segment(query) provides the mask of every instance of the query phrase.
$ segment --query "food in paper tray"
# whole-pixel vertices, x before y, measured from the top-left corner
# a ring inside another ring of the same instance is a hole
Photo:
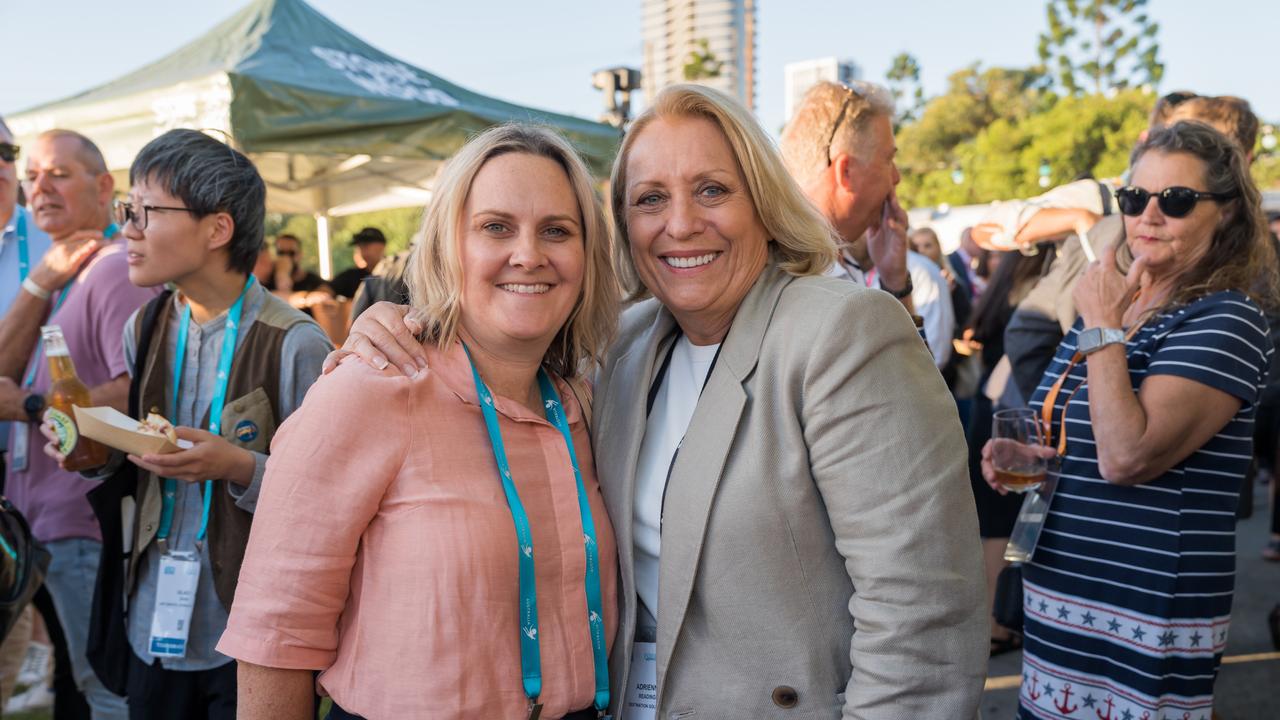
[[[154,412],[148,414],[146,419],[138,423],[137,431],[149,435],[166,438],[170,442],[177,446],[178,438],[175,430],[172,424],[164,417]]]

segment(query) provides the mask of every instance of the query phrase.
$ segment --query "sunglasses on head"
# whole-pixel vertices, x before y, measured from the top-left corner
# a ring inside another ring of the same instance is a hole
[[[1218,193],[1198,191],[1191,188],[1178,186],[1168,188],[1156,193],[1132,186],[1127,186],[1116,191],[1117,202],[1120,210],[1124,215],[1136,217],[1142,215],[1148,206],[1150,200],[1154,195],[1162,215],[1173,218],[1181,218],[1191,213],[1199,201],[1205,200],[1224,201],[1237,197],[1237,193]]]
[[[20,151],[20,146],[10,143],[0,143],[0,160],[11,163],[16,159]]]

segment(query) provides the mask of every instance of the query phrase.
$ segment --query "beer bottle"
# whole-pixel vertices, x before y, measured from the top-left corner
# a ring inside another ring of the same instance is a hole
[[[49,392],[46,417],[55,428],[59,441],[59,450],[66,458],[63,465],[66,470],[75,471],[92,469],[106,465],[109,459],[109,449],[100,443],[80,436],[74,421],[73,406],[91,407],[89,390],[78,377],[60,326],[50,325],[41,327],[43,349],[49,363],[51,384]]]

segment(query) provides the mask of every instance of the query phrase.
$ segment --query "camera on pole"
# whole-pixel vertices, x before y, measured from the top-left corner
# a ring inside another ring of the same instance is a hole
[[[593,86],[604,93],[605,111],[599,120],[623,130],[630,118],[631,93],[640,89],[641,74],[638,69],[625,67],[614,67],[596,71],[593,75]]]

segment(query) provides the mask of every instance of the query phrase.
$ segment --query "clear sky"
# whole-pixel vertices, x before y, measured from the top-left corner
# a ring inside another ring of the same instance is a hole
[[[603,106],[589,79],[593,70],[614,65],[641,65],[640,0],[310,0],[315,7],[359,37],[393,55],[472,90],[522,104],[595,118]],[[1036,37],[1045,25],[1043,0],[981,0],[966,2],[935,0],[759,0],[757,113],[773,132],[783,124],[783,67],[786,62],[833,55],[851,59],[863,67],[866,79],[881,81],[893,55],[906,49],[920,60],[927,94],[942,92],[947,74],[977,60],[987,65],[1026,66],[1035,62]],[[0,21],[9,71],[0,78],[0,113],[9,113],[72,94],[129,72],[191,41],[233,13],[248,0],[0,0]],[[1160,23],[1161,54],[1167,70],[1160,90],[1182,89],[1245,96],[1264,120],[1280,121],[1280,4],[1273,0],[1151,0],[1151,13]]]

